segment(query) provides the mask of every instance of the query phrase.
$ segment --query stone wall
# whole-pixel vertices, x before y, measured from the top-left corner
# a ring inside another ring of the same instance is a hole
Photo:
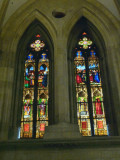
[[[119,50],[120,24],[119,20],[115,17],[102,5],[96,1],[80,1],[76,0],[76,3],[64,1],[52,1],[55,3],[46,3],[47,1],[43,3],[32,0],[30,1],[26,1],[24,5],[19,6],[17,10],[8,18],[4,24],[4,27],[1,24],[0,28],[0,84],[1,82],[0,91],[0,156],[1,160],[12,159],[12,160],[23,159],[33,159],[34,157],[37,159],[56,159],[75,160],[80,159],[84,160],[88,159],[108,160],[106,159],[117,160],[120,156],[119,151],[120,147],[119,143],[120,129],[120,111],[118,98],[119,88]],[[72,137],[74,133],[74,128],[72,131],[72,126],[75,126],[73,117],[70,112],[70,108],[71,100],[69,96],[71,82],[70,81],[69,68],[70,54],[72,54],[70,48],[73,45],[70,41],[70,35],[74,36],[73,31],[75,31],[77,25],[82,18],[86,19],[86,24],[91,32],[93,31],[93,36],[100,47],[100,54],[103,59],[103,66],[105,81],[105,96],[110,102],[109,109],[110,107],[111,128],[113,131],[112,135],[117,135],[118,137],[113,137],[101,138],[97,141],[94,141],[96,137],[86,138]],[[55,137],[57,137],[56,127],[53,127],[52,134],[53,132],[55,138],[51,140],[17,140],[18,124],[18,117],[19,103],[20,101],[19,96],[21,92],[21,87],[20,82],[17,82],[17,78],[22,76],[22,68],[24,60],[23,58],[24,54],[18,44],[22,43],[21,36],[29,40],[29,35],[25,36],[26,30],[30,30],[34,34],[34,30],[29,29],[36,24],[36,20],[40,27],[45,28],[45,31],[49,33],[53,46],[53,61],[52,61],[54,68],[53,72],[54,102],[54,124],[58,125],[59,135],[66,135],[70,135],[66,143],[66,138],[59,140]],[[63,123],[65,127],[61,128],[65,132],[61,134],[60,130]],[[2,12],[2,16],[5,17],[5,12],[3,8]],[[0,22],[3,25],[4,17]],[[8,5],[7,1],[4,1],[5,4]],[[61,12],[63,17],[60,18]],[[68,134],[69,131],[73,133]]]

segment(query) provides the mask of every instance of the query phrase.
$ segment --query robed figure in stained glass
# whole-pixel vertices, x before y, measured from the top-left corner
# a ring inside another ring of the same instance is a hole
[[[39,105],[38,114],[39,112],[39,117],[45,117],[46,115],[46,107],[47,99],[40,99],[39,102],[40,103]]]
[[[99,83],[100,83],[100,80],[98,71],[96,70],[94,73],[94,82]]]
[[[103,94],[101,81],[100,68],[99,61],[99,57],[98,53],[95,52],[96,47],[93,43],[89,38],[86,32],[83,32],[82,37],[76,46],[75,51],[75,59],[74,57],[75,71],[76,92],[77,102],[77,112],[78,122],[81,134],[84,136],[91,136],[91,132],[92,134],[93,135],[107,135],[107,127],[104,109],[103,98]],[[94,116],[91,117],[90,114]],[[91,113],[93,110],[93,114]],[[80,48],[81,50],[78,49]]]
[[[48,74],[47,66],[44,64],[43,63],[40,67],[38,78],[38,86],[41,87],[47,87],[47,72]]]
[[[34,70],[33,66],[30,65],[26,67],[25,76],[25,87],[28,88],[34,86],[34,78],[35,80]]]
[[[29,95],[27,95],[25,96],[30,98],[26,98],[24,102],[24,118],[30,118],[31,116],[31,107],[32,101]]]
[[[95,81],[93,79],[93,73],[91,72],[89,76],[90,82],[91,82]]]
[[[99,98],[96,98],[95,105],[96,110],[96,114],[99,115],[103,114],[101,102]]]
[[[24,75],[24,79],[23,98],[23,103],[21,121],[21,126],[20,137],[23,138],[43,138],[45,130],[45,126],[48,126],[48,105],[49,91],[48,87],[49,63],[49,59],[46,57],[48,56],[45,52],[49,53],[48,52],[48,50],[45,44],[41,39],[39,33],[35,38],[34,36],[35,41],[31,44],[29,44],[29,49],[27,57],[26,56]],[[37,114],[36,112],[37,109]]]

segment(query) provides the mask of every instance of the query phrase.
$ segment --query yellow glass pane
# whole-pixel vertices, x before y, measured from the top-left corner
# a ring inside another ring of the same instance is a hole
[[[32,133],[33,123],[31,122],[21,122],[21,127],[20,138],[32,138]]]
[[[94,119],[94,129],[95,135],[100,135],[101,136],[108,135],[107,131],[107,127],[106,120],[105,118],[100,118],[102,119]]]

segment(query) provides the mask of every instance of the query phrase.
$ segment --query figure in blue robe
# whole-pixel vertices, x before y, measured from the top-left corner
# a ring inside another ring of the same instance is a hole
[[[99,75],[97,71],[94,76],[94,78],[95,82],[100,83]]]
[[[43,79],[42,84],[44,87],[47,87],[47,75],[44,75]]]

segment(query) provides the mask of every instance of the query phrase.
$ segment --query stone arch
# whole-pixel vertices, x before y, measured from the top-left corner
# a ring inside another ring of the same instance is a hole
[[[5,93],[3,99],[4,106],[3,104],[2,112],[6,112],[7,109],[11,110],[6,116],[8,117],[7,120],[2,116],[1,118],[2,120],[2,125],[6,124],[6,130],[8,125],[9,126],[13,129],[9,129],[15,131],[15,129],[18,123],[16,117],[14,120],[13,115],[17,114],[17,108],[14,108],[16,104],[14,100],[15,98],[11,96],[14,95],[15,91],[15,85],[18,90],[18,95],[20,91],[21,92],[18,84],[16,84],[16,79],[15,77],[17,73],[17,70],[15,72],[15,68],[19,69],[23,72],[23,68],[21,68],[24,62],[22,60],[21,63],[18,67],[16,63],[25,58],[25,54],[21,54],[20,47],[18,47],[19,45],[20,39],[22,39],[24,34],[27,30],[31,30],[32,31],[28,37],[28,34],[26,40],[25,44],[27,44],[27,40],[29,40],[33,33],[32,29],[37,29],[35,30],[40,31],[40,28],[42,28],[43,32],[46,32],[46,37],[48,37],[47,40],[50,45],[50,52],[53,53],[54,51],[54,45],[56,41],[56,30],[54,26],[50,20],[41,12],[31,3],[28,6],[28,2],[25,6],[20,7],[8,21],[2,29],[1,37],[2,41],[2,49],[1,47],[2,52],[1,56],[3,69],[2,72],[4,73],[6,80],[8,76],[9,78],[8,82],[4,87],[4,91]],[[10,96],[8,97],[8,101],[5,101],[8,91],[8,87]],[[6,133],[6,139],[8,135],[8,130]],[[53,61],[53,54],[52,56],[51,61]],[[25,9],[29,6],[29,10]],[[18,99],[18,103],[22,103]],[[21,73],[19,73],[19,79]],[[14,134],[11,132],[10,130],[11,134]],[[17,134],[16,136],[13,137],[17,137]],[[16,19],[17,16],[17,21]],[[3,107],[6,106],[8,107]]]
[[[119,21],[106,9],[103,5],[96,1],[95,0],[93,1],[85,0],[87,1],[82,2],[80,6],[79,6],[77,10],[76,10],[72,13],[71,18],[69,15],[69,21],[68,21],[64,24],[63,31],[64,33],[65,31],[65,36],[68,36],[70,32],[74,26],[78,21],[81,17],[85,17],[87,19],[100,31],[101,35],[103,35],[105,41],[106,41],[109,36],[109,34],[111,31],[112,26],[115,30],[116,28],[120,35],[120,31],[119,26],[120,25]],[[118,33],[112,33],[116,35]],[[107,35],[108,37],[106,37]],[[114,36],[113,37],[114,39]]]
[[[80,7],[79,7],[77,11],[74,11],[74,14],[73,12],[70,18],[69,16],[69,21],[66,22],[63,28],[63,32],[65,36],[67,38],[72,30],[72,29],[79,20],[83,17],[84,17],[92,23],[98,30],[103,38],[104,43],[105,41],[105,46],[106,48],[110,48],[106,53],[109,57],[109,52],[111,52],[112,48],[118,49],[119,42],[120,28],[120,23],[103,5],[96,1],[91,1],[87,0],[87,1],[82,2]],[[114,53],[111,53],[111,58],[118,63],[116,65],[119,63],[117,59],[118,59],[119,56],[118,51],[114,57]],[[67,41],[68,39],[64,42],[68,44]],[[118,82],[118,76],[117,78],[117,84]],[[117,67],[116,68],[117,70]],[[118,73],[118,70],[117,71]]]
[[[54,42],[56,42],[56,30],[55,26],[46,15],[44,15],[42,11],[39,10],[39,3],[35,3],[35,2],[36,1],[33,0],[29,1],[24,4],[16,11],[14,13],[8,20],[4,26],[3,24],[1,31],[2,29],[1,36],[2,41],[2,45],[1,49],[3,53],[4,49],[6,52],[0,55],[4,58],[1,59],[5,59],[8,52],[11,52],[14,59],[15,54],[12,54],[16,52],[18,43],[20,38],[21,38],[23,34],[30,24],[35,20],[42,22],[43,26],[45,26],[47,30],[48,30],[52,37]],[[6,45],[5,41],[6,43],[7,41],[7,47]],[[10,30],[11,32],[8,31]],[[29,7],[29,11],[28,9]],[[11,38],[12,36],[12,40]],[[4,62],[5,64],[5,61]]]
[[[78,21],[83,17],[84,17],[97,29],[101,36],[103,40],[104,44],[103,44],[106,50],[105,56],[106,62],[108,66],[111,66],[112,70],[109,74],[111,81],[113,81],[115,80],[115,84],[113,84],[117,86],[111,86],[114,93],[114,88],[116,88],[116,99],[113,104],[118,106],[119,105],[117,101],[117,99],[118,101],[118,95],[119,91],[117,85],[118,87],[119,85],[119,78],[117,73],[119,72],[118,67],[117,67],[119,63],[118,58],[119,60],[119,46],[120,28],[120,23],[103,5],[96,1],[91,1],[87,0],[87,1],[82,2],[80,7],[78,7],[78,10],[75,10],[74,13],[71,13],[71,17],[69,17],[69,21],[66,22],[63,28],[63,32],[65,37],[65,42],[67,46],[67,48],[69,48],[68,44],[69,38],[69,36],[73,28]],[[116,78],[113,80],[112,80],[114,76]],[[101,52],[102,54],[102,49]],[[70,53],[69,50],[68,52]],[[117,104],[115,103],[117,102]],[[116,113],[117,115],[117,112]]]
[[[48,55],[49,59],[49,68],[50,72],[49,79],[50,77],[49,85],[50,83],[49,90],[49,94],[50,92],[48,104],[49,104],[48,115],[49,113],[49,124],[53,124],[54,122],[54,117],[53,98],[54,100],[53,95],[54,95],[53,88],[54,88],[53,83],[52,84],[54,78],[53,74],[53,70],[54,52],[53,42],[51,37],[47,30],[39,21],[35,20],[36,21],[33,21],[31,25],[27,28],[25,32],[19,41],[18,50],[17,48],[18,53],[18,57],[17,60],[18,60],[16,68],[17,74],[16,78],[14,82],[18,81],[17,82],[17,91],[19,88],[19,94],[16,94],[16,97],[13,93],[13,96],[15,100],[15,104],[11,105],[13,106],[17,106],[18,108],[17,110],[16,108],[16,113],[13,113],[18,117],[14,116],[18,119],[14,119],[14,124],[16,120],[18,126],[20,121],[21,104],[18,103],[18,99],[22,99],[22,90],[21,86],[23,86],[22,81],[23,78],[24,62],[26,54],[26,48],[27,44],[30,40],[32,36],[37,34],[39,32],[42,37],[42,39],[48,47],[49,53]],[[16,87],[14,87],[15,93],[16,91]],[[11,114],[13,114],[12,112]],[[14,103],[14,100],[13,101]]]
[[[117,125],[114,125],[119,122],[119,118],[117,117],[118,105],[118,92],[119,92],[117,88],[118,84],[118,75],[117,77],[118,70],[118,66],[117,68],[118,62],[117,60],[118,56],[119,36],[120,32],[119,27],[120,25],[116,18],[106,9],[100,4],[96,1],[95,4],[92,2],[85,1],[77,11],[73,15],[73,16],[68,23],[64,25],[63,31],[66,37],[69,37],[66,40],[68,51],[68,62],[72,61],[71,55],[70,55],[72,51],[71,44],[75,44],[76,42],[75,41],[71,42],[72,36],[70,35],[75,35],[75,31],[76,33],[79,28],[75,28],[76,25],[80,27],[79,23],[81,19],[86,19],[87,23],[85,24],[89,26],[89,30],[93,35],[93,36],[99,47],[99,51],[102,62],[103,65],[105,70],[104,75],[107,79],[106,78],[105,86],[108,85],[106,93],[109,95],[109,99],[112,99],[112,104],[110,108],[111,108],[109,112],[110,117],[112,113],[114,113],[112,118],[113,118],[112,122],[114,127],[113,127],[115,131],[114,134],[118,134],[117,128],[119,129]],[[113,92],[115,95],[116,93],[116,97],[111,97]],[[116,56],[114,53],[114,48],[116,51]],[[75,114],[70,116],[75,118]],[[73,72],[70,69],[69,73]],[[72,33],[74,27],[74,29],[74,34]],[[115,81],[114,85],[112,82],[115,80]],[[94,36],[98,34],[98,37]],[[100,39],[102,39],[102,42],[100,42]],[[92,28],[93,30],[94,33],[92,33]],[[70,67],[70,62],[69,64],[69,69]],[[109,86],[111,86],[110,90]],[[70,103],[73,103],[74,99],[73,101]],[[103,11],[104,8],[104,13]],[[67,31],[66,33],[64,32]],[[107,68],[108,70],[105,69]]]
[[[116,6],[120,14],[120,1],[118,0],[114,0]]]
[[[31,12],[30,10],[28,15],[28,11],[26,8],[23,10],[20,8],[19,10],[15,12],[13,16],[9,19],[5,26],[3,27],[1,37],[3,43],[2,48],[3,51],[5,47],[6,48],[6,52],[10,51],[15,52],[16,48],[17,50],[17,45],[19,41],[19,40],[22,36],[25,31],[35,19],[36,20],[40,22],[43,20],[42,22],[43,26],[45,26],[47,30],[48,30],[51,35],[52,38],[53,36],[53,41],[55,41],[56,37],[56,30],[53,24],[51,24],[51,23],[46,16],[42,14],[39,10],[32,8],[33,9]],[[7,48],[4,42],[7,41]],[[12,37],[11,41],[9,41],[9,37]],[[17,21],[15,21],[16,19],[17,17]],[[8,31],[10,30],[11,32]],[[27,7],[29,7],[28,5]],[[21,22],[22,20],[22,24]]]

